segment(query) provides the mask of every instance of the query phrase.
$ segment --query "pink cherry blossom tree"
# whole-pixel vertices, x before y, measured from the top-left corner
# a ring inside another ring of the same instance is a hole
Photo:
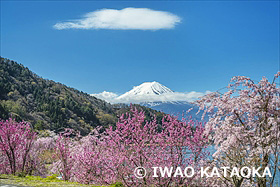
[[[279,85],[277,86],[276,81],[280,74],[279,71],[274,77],[271,83],[264,77],[258,82],[243,76],[233,77],[228,87],[229,90],[223,94],[217,93],[208,94],[197,102],[201,110],[204,110],[204,114],[211,113],[210,118],[206,125],[206,133],[212,136],[216,150],[213,156],[212,166],[227,167],[236,167],[240,168],[245,166],[250,167],[262,168],[258,171],[262,176],[265,167],[269,167],[273,177],[258,176],[245,178],[241,176],[227,177],[221,176],[217,180],[209,179],[210,184],[214,182],[221,186],[251,186],[255,185],[262,186],[273,186],[277,170],[279,173],[280,137],[280,96]]]
[[[9,173],[14,174],[17,172],[26,172],[26,167],[30,161],[30,153],[36,138],[36,133],[32,131],[31,127],[30,127],[29,123],[25,122],[17,122],[11,119],[4,121],[0,121],[0,158],[3,164],[0,169],[0,173]]]
[[[80,136],[78,132],[74,132],[74,130],[70,129],[65,129],[65,131],[60,133],[58,137],[56,137],[55,144],[55,150],[54,157],[59,160],[53,164],[52,168],[52,172],[55,172],[61,174],[63,179],[65,180],[69,180],[74,172],[71,172],[73,165],[75,161],[73,156],[78,145],[76,144],[78,143],[77,139]],[[71,138],[71,136],[73,136],[76,138]]]
[[[73,154],[75,161],[71,171],[73,174],[71,180],[89,184],[109,184],[120,181],[127,186],[178,186],[195,184],[197,185],[200,183],[199,176],[195,175],[191,178],[179,177],[174,177],[175,169],[171,172],[171,177],[154,177],[153,167],[165,167],[172,168],[192,166],[198,170],[200,161],[206,157],[205,148],[209,139],[203,133],[204,129],[202,125],[191,120],[182,122],[171,116],[165,116],[162,120],[161,128],[159,128],[160,125],[156,123],[156,117],[151,121],[145,121],[145,115],[143,111],[139,111],[135,108],[131,108],[131,113],[121,116],[115,128],[111,127],[107,129],[103,133],[97,132],[81,139],[77,145]],[[144,178],[135,178],[134,173],[135,167],[142,167],[146,168],[147,173]]]
[[[105,185],[111,184],[117,181],[118,171],[116,165],[116,159],[118,159],[119,153],[114,152],[114,150],[106,143],[104,133],[99,132],[100,128],[97,128],[89,135],[79,140],[79,142],[75,148],[74,153],[75,151],[74,157],[75,161],[72,170],[73,175],[72,180],[77,181],[81,183],[88,184],[107,184]]]

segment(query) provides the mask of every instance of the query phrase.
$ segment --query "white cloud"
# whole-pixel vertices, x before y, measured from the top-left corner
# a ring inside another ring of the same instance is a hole
[[[92,94],[90,94],[90,95],[95,97],[106,101],[110,103],[116,103],[114,102],[115,100],[118,96],[118,95],[112,92],[103,91],[102,93]]]
[[[73,20],[57,23],[54,26],[54,28],[59,30],[66,29],[104,29],[127,30],[153,30],[166,29],[170,29],[174,28],[176,24],[181,22],[181,18],[171,13],[163,11],[159,11],[146,8],[125,8],[121,10],[111,9],[103,9],[92,12],[86,13],[82,19]]]
[[[129,96],[124,98],[114,93],[104,91],[104,92],[97,94],[91,94],[91,95],[108,102],[113,104],[116,103],[134,103],[138,104],[142,102],[147,102],[164,101],[162,102],[169,101],[185,101],[192,102],[196,100],[200,97],[205,95],[206,94],[210,93],[210,91],[202,92],[194,92],[196,91],[188,92],[184,93],[180,92],[167,93],[159,95],[139,95]]]

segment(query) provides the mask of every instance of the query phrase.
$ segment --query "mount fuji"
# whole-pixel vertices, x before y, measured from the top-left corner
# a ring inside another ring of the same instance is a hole
[[[175,92],[163,85],[159,83],[154,81],[155,82],[145,82],[138,86],[136,86],[131,90],[123,94],[116,98],[117,100],[122,101],[126,103],[137,103],[144,106],[160,111],[170,114],[175,115],[179,117],[187,111],[192,108],[192,110],[186,115],[191,115],[192,118],[200,120],[201,116],[196,115],[197,110],[198,112],[198,107],[190,102],[186,101],[188,100],[187,94]]]
[[[175,93],[170,89],[163,85],[159,83],[154,81],[155,82],[145,82],[138,86],[136,86],[131,90],[117,97],[117,100],[127,103],[132,103],[159,102],[159,101],[163,102],[168,101],[172,101],[172,97]]]
[[[134,87],[129,91],[121,95],[116,94],[112,92],[107,92],[105,91],[101,93],[97,94],[91,94],[91,95],[104,100],[113,104],[122,103],[128,104],[132,103],[134,104],[138,104],[166,113],[178,116],[179,117],[187,111],[192,108],[194,108],[186,115],[191,115],[195,119],[201,120],[201,115],[196,115],[197,110],[198,112],[198,107],[191,103],[200,97],[208,93],[208,91],[204,92],[206,93],[191,91],[193,92],[177,92],[173,91],[167,87],[155,81],[153,82],[145,82],[139,85]]]
[[[175,93],[174,92],[165,86],[159,83],[154,81],[155,82],[145,82],[140,85],[135,87],[131,90],[120,96],[118,97],[121,98],[119,99],[133,96],[146,95],[144,96],[153,95],[153,96],[158,95],[171,93]]]

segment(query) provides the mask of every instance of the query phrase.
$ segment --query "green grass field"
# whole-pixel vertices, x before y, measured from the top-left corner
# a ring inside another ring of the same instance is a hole
[[[70,182],[57,179],[55,175],[44,178],[37,176],[31,176],[21,177],[10,175],[1,174],[0,177],[0,184],[10,184],[22,186],[29,186],[36,187],[38,186],[43,187],[47,186],[56,187],[61,187],[59,186],[65,187],[81,187],[79,186],[86,187],[100,187],[101,186],[89,185],[82,184],[74,182]],[[102,187],[123,187],[124,186],[120,183],[116,183],[108,186],[102,186]]]

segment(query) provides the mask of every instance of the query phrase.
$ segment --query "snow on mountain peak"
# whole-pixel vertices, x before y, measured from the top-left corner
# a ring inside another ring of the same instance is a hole
[[[208,91],[204,92],[206,93],[191,91],[193,92],[174,92],[170,89],[163,85],[155,81],[153,82],[145,82],[138,86],[133,87],[133,89],[121,95],[116,94],[116,93],[104,91],[104,92],[96,94],[91,94],[91,95],[104,100],[111,103],[137,103],[135,104],[144,103],[149,103],[155,105],[159,105],[155,102],[166,102],[175,104],[176,103],[180,101],[180,103],[185,102],[191,102],[204,95],[210,92]]]
[[[165,86],[155,81],[153,82],[145,82],[138,86],[136,86],[131,90],[120,96],[119,95],[119,99],[124,98],[130,96],[145,96],[160,95],[168,93],[173,93],[173,91]]]

